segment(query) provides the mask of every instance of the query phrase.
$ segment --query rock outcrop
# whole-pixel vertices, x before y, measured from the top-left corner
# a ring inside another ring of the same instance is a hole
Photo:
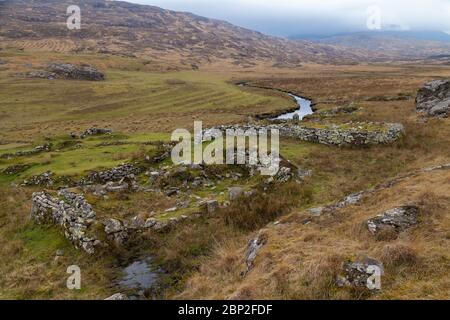
[[[248,273],[254,266],[254,262],[256,258],[258,253],[265,244],[267,243],[268,239],[266,234],[262,232],[260,232],[257,236],[249,241],[247,248],[245,261],[246,265],[247,268],[245,273]]]
[[[84,80],[93,81],[101,81],[105,79],[104,74],[99,71],[95,68],[91,66],[87,65],[75,65],[67,63],[52,63],[48,65],[46,70],[33,71],[28,73],[27,76],[33,78],[40,78],[52,80],[55,79]]]
[[[382,276],[384,273],[384,269],[382,263],[373,258],[366,257],[360,261],[350,262],[346,263],[343,268],[344,274],[338,278],[337,282],[338,286],[342,287],[346,286],[351,287],[363,287],[367,288],[371,290],[379,290],[369,278],[375,275],[379,272],[378,276]]]
[[[419,207],[412,205],[408,205],[406,206],[399,207],[388,210],[381,214],[367,221],[367,225],[370,232],[375,235],[382,231],[387,229],[395,231],[397,234],[417,224],[418,223]]]
[[[435,80],[425,84],[422,88],[420,88],[417,94],[416,101],[416,110],[429,116],[442,117],[447,117],[450,113],[450,80]]]
[[[58,191],[58,197],[53,197],[45,192],[37,192],[32,195],[32,204],[31,217],[34,222],[38,224],[44,224],[53,223],[58,225],[63,229],[65,237],[73,243],[77,247],[81,248],[89,254],[93,254],[96,247],[101,243],[93,236],[88,234],[88,230],[94,223],[96,219],[96,215],[91,206],[85,199],[83,195],[78,194],[65,190]]]

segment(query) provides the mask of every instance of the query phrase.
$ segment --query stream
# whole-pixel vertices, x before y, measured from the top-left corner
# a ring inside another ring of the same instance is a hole
[[[299,109],[292,112],[287,112],[270,119],[271,120],[292,120],[294,117],[294,115],[299,115],[300,120],[303,120],[303,118],[314,113],[313,105],[311,100],[304,98],[298,96],[290,92],[285,91],[278,89],[266,87],[258,86],[254,86],[245,82],[243,82],[238,84],[238,86],[245,87],[251,87],[269,90],[273,90],[285,93],[294,98],[296,102],[299,107]]]
[[[273,118],[270,120],[288,120],[293,119],[294,115],[298,114],[301,121],[305,116],[313,114],[314,112],[312,108],[312,101],[295,95],[290,93],[289,94],[290,96],[294,98],[299,106],[299,109],[293,112],[286,113],[278,116],[278,117]]]
[[[123,269],[123,276],[117,283],[119,287],[125,289],[133,294],[131,298],[136,299],[140,299],[144,297],[146,290],[150,289],[157,284],[158,279],[161,274],[161,270],[156,270],[152,265],[152,258],[145,258],[147,259],[136,260]],[[289,120],[294,118],[294,115],[299,115],[301,121],[305,116],[313,114],[314,112],[312,108],[312,101],[295,95],[291,93],[287,93],[297,102],[299,109],[292,112],[287,112],[269,120]]]
[[[131,292],[132,294],[131,298],[138,299],[144,297],[145,291],[152,288],[156,283],[161,273],[161,270],[156,270],[152,265],[152,258],[147,258],[142,260],[137,260],[133,262],[123,269],[123,276],[118,282],[119,287]]]

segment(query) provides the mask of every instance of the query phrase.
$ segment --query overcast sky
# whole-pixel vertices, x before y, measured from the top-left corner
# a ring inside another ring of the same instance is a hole
[[[351,31],[367,30],[368,8],[376,4],[381,10],[381,21],[383,28],[395,26],[402,29],[421,30],[440,30],[445,31],[450,30],[450,0],[380,0],[376,1],[370,0],[125,0],[131,2],[155,5],[163,8],[181,11],[186,11],[207,17],[225,20],[238,25],[274,35],[287,36],[299,34],[332,34]]]

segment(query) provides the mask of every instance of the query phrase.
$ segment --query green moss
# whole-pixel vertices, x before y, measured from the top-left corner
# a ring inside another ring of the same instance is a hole
[[[20,230],[18,232],[15,236],[18,239],[22,240],[24,244],[24,250],[26,250],[26,254],[32,256],[39,261],[45,262],[55,256],[55,252],[59,249],[61,249],[65,252],[70,252],[70,254],[79,254],[77,250],[75,250],[73,246],[62,234],[56,227],[43,226],[30,223]]]

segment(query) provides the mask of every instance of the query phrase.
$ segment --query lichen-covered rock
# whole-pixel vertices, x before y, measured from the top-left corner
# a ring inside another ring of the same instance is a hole
[[[103,300],[129,300],[128,296],[124,294],[120,293],[117,293],[113,295]]]
[[[350,262],[345,263],[343,270],[343,275],[338,277],[337,282],[338,286],[342,287],[346,286],[353,287],[363,287],[367,288],[371,290],[377,290],[381,289],[375,285],[375,281],[371,281],[373,276],[382,276],[384,272],[383,264],[378,260],[367,257],[363,259],[358,261]]]
[[[103,81],[105,78],[104,74],[99,71],[95,68],[91,66],[87,65],[75,65],[67,63],[52,63],[48,65],[47,71],[55,75],[56,78],[76,80]]]
[[[110,134],[113,132],[113,131],[114,130],[101,128],[91,127],[83,132],[80,136],[80,138],[84,139],[85,138],[91,136],[99,135]]]
[[[230,201],[234,201],[235,200],[242,196],[244,191],[243,188],[239,187],[230,187],[229,190],[229,197]]]
[[[215,213],[219,206],[219,202],[216,200],[207,200],[200,203],[200,207],[203,213],[204,212],[210,214],[211,214]]]
[[[260,249],[267,243],[268,239],[267,235],[265,233],[261,232],[257,235],[257,236],[249,241],[247,248],[245,260],[246,266],[247,268],[246,273],[248,273],[254,266],[254,262]]]
[[[417,224],[418,223],[419,207],[412,205],[403,206],[391,209],[367,221],[367,225],[369,230],[372,234],[376,234],[384,230],[389,229],[393,230],[398,233],[403,231]]]
[[[290,122],[275,124],[265,126],[249,125],[235,125],[221,126],[204,130],[203,137],[210,137],[216,129],[224,133],[228,130],[240,131],[248,134],[252,133],[254,134],[261,130],[269,130],[274,129],[279,130],[280,136],[299,139],[305,141],[329,145],[343,146],[348,145],[359,146],[368,145],[389,144],[393,143],[403,136],[405,132],[404,126],[399,123],[350,123],[339,125],[307,126],[294,124]]]
[[[96,171],[92,172],[85,178],[80,182],[81,185],[88,184],[105,184],[109,182],[115,182],[120,181],[120,183],[129,181],[132,185],[135,180],[135,175],[140,173],[142,170],[138,168],[131,164],[123,164],[108,170],[102,171]]]
[[[48,188],[53,186],[55,182],[53,176],[54,176],[53,172],[49,171],[46,172],[39,175],[32,176],[32,177],[23,181],[22,185],[27,186],[43,186]]]
[[[109,240],[113,242],[118,246],[122,246],[128,239],[129,238],[129,234],[126,227],[122,222],[122,221],[115,219],[111,218],[103,221],[104,226],[104,230],[108,239]]]
[[[420,88],[417,94],[416,101],[416,110],[429,116],[446,117],[450,114],[450,80],[435,80],[425,84],[424,86]]]

